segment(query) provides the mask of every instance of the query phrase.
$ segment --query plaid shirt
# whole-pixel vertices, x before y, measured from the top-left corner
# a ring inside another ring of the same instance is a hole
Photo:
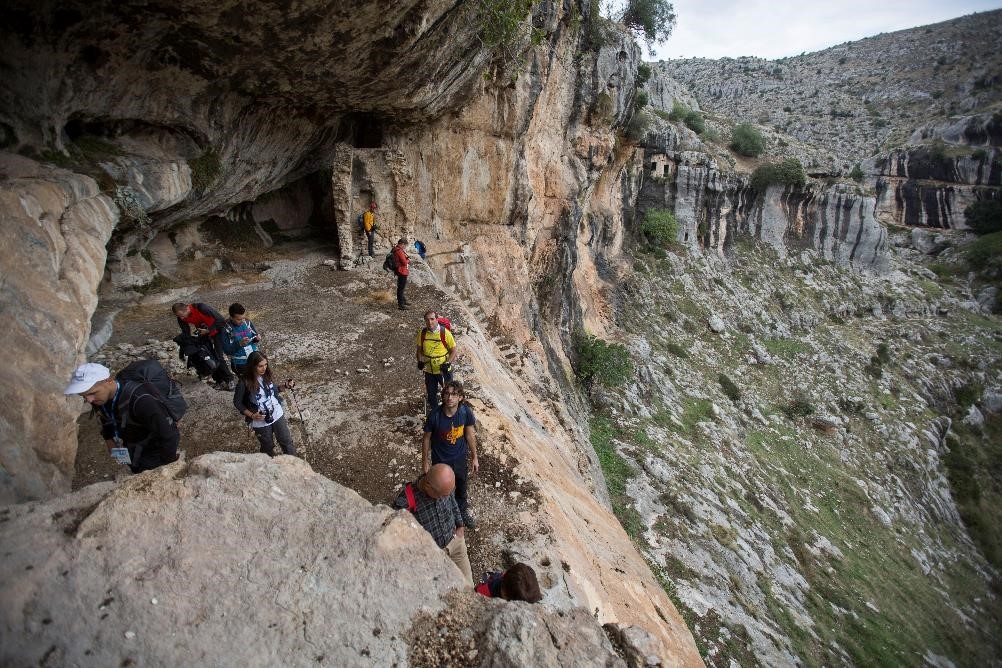
[[[454,492],[445,497],[434,499],[426,495],[419,487],[416,480],[412,485],[416,508],[413,514],[417,520],[431,535],[440,548],[445,548],[453,538],[456,528],[464,526],[462,518]],[[402,509],[409,509],[405,490],[401,489],[393,504],[393,508]]]

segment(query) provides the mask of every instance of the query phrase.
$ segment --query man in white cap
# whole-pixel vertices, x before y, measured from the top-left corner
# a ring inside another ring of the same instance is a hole
[[[109,368],[95,363],[86,363],[77,367],[63,394],[79,394],[94,407],[102,422],[102,433],[110,453],[113,448],[126,448],[129,455],[129,463],[133,472],[148,470],[177,460],[180,435],[176,424],[169,411],[157,395],[142,383],[134,381],[120,381],[112,377]]]

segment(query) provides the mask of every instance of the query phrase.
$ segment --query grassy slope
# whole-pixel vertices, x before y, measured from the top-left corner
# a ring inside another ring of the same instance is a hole
[[[966,470],[943,465],[922,433],[938,415],[962,410],[936,401],[926,386],[962,382],[980,363],[999,373],[998,321],[955,309],[948,322],[931,314],[918,279],[903,285],[865,278],[823,263],[813,268],[779,261],[764,248],[740,251],[735,265],[707,270],[682,258],[640,258],[631,300],[622,310],[623,329],[651,343],[651,360],[633,360],[663,387],[623,392],[624,410],[592,420],[593,440],[607,474],[616,512],[655,565],[688,618],[709,665],[767,663],[790,654],[809,664],[921,665],[926,654],[944,655],[959,665],[984,665],[999,652],[999,607],[984,560],[956,519],[944,480],[975,487],[960,512],[980,527],[982,548],[999,540],[999,467],[992,468],[994,421],[985,434],[958,427],[952,432],[957,444],[946,453],[966,452]],[[793,402],[841,423],[835,435],[812,427],[812,416],[789,409]],[[773,365],[747,364],[754,340],[774,357]],[[704,320],[712,310],[729,324],[724,338],[709,332]],[[716,603],[702,617],[691,610],[694,591]],[[872,305],[905,306],[900,317],[872,317]],[[728,398],[718,382],[724,373],[742,393],[737,403]],[[650,476],[645,469],[669,472]]]

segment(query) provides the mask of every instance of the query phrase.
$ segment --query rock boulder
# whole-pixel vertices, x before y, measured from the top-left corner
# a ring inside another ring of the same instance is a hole
[[[402,665],[443,656],[459,645],[437,649],[427,620],[449,612],[454,637],[474,640],[466,650],[503,666],[521,657],[535,657],[548,666],[573,656],[585,661],[574,665],[621,665],[597,621],[582,609],[551,613],[542,606],[488,600],[463,589],[459,571],[409,514],[374,505],[318,474],[297,458],[215,453],[128,478],[120,483],[100,483],[48,502],[0,508],[0,538],[6,550],[0,569],[0,595],[4,602],[0,627],[0,664],[61,666],[156,665]]]

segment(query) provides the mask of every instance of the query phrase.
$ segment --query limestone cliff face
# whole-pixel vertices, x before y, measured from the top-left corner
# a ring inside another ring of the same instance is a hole
[[[806,249],[816,250],[825,259],[852,266],[882,271],[887,267],[887,232],[874,218],[874,198],[862,195],[857,188],[843,184],[829,185],[813,181],[802,188],[769,187],[764,193],[758,193],[748,184],[748,177],[719,167],[711,154],[686,148],[676,129],[648,134],[645,146],[645,168],[637,202],[638,220],[648,208],[666,208],[674,211],[680,225],[679,239],[691,248],[713,249],[721,253],[741,234],[769,243],[781,256]]]
[[[0,409],[0,503],[45,497],[69,487],[76,449],[75,412],[62,397],[62,390],[89,335],[91,314],[97,305],[97,287],[102,275],[105,246],[118,219],[118,211],[91,178],[4,153],[0,162],[0,234],[4,250],[2,261],[2,309],[5,317],[8,363],[4,365],[3,380],[9,398]]]
[[[43,391],[57,402],[63,381],[82,356],[110,237],[105,296],[123,297],[131,286],[145,283],[199,238],[202,221],[252,227],[264,238],[268,222],[283,230],[316,223],[334,241],[343,267],[353,266],[358,250],[352,237],[355,213],[369,201],[377,202],[382,242],[404,236],[426,240],[437,279],[464,299],[492,335],[472,361],[484,374],[497,373],[496,386],[519,459],[537,471],[552,494],[547,510],[575,571],[567,596],[602,611],[602,619],[643,624],[654,635],[654,653],[682,665],[699,665],[699,653],[669,599],[606,506],[603,480],[580,419],[582,404],[564,351],[574,328],[600,333],[612,327],[610,294],[624,266],[622,214],[636,195],[637,154],[617,140],[615,129],[630,117],[640,49],[624,34],[594,52],[579,53],[578,19],[588,8],[540,4],[530,22],[546,36],[511,85],[483,80],[488,54],[477,37],[471,5],[362,3],[348,15],[307,2],[281,14],[261,3],[232,2],[209,6],[154,4],[134,18],[110,3],[95,6],[15,3],[3,9],[8,34],[2,62],[17,74],[0,84],[5,145],[43,158],[65,148],[64,161],[93,175],[115,199],[121,222],[91,179],[67,173],[92,189],[86,193],[106,207],[95,243],[79,256],[87,282],[78,301],[49,309],[51,316],[83,326],[52,334],[57,343],[37,352],[24,344],[53,379]],[[73,460],[72,415],[64,402],[54,423],[64,436],[51,442],[59,463],[51,481],[41,476],[42,459],[15,445],[4,451],[8,499],[35,498],[64,491]],[[45,433],[24,423],[17,436],[28,443],[42,442]],[[6,179],[12,198],[23,198],[24,183]],[[22,289],[26,311],[45,302]],[[330,188],[316,197],[312,192],[320,173]],[[503,351],[514,351],[519,365],[498,363]],[[44,283],[45,295],[59,289],[55,274]],[[26,232],[14,243],[28,248],[33,241]]]
[[[964,209],[978,199],[1002,198],[1002,117],[998,114],[983,114],[952,119],[947,123],[931,124],[915,130],[910,140],[913,144],[866,161],[867,173],[873,173],[877,195],[875,215],[883,223],[948,229],[965,227]]]

